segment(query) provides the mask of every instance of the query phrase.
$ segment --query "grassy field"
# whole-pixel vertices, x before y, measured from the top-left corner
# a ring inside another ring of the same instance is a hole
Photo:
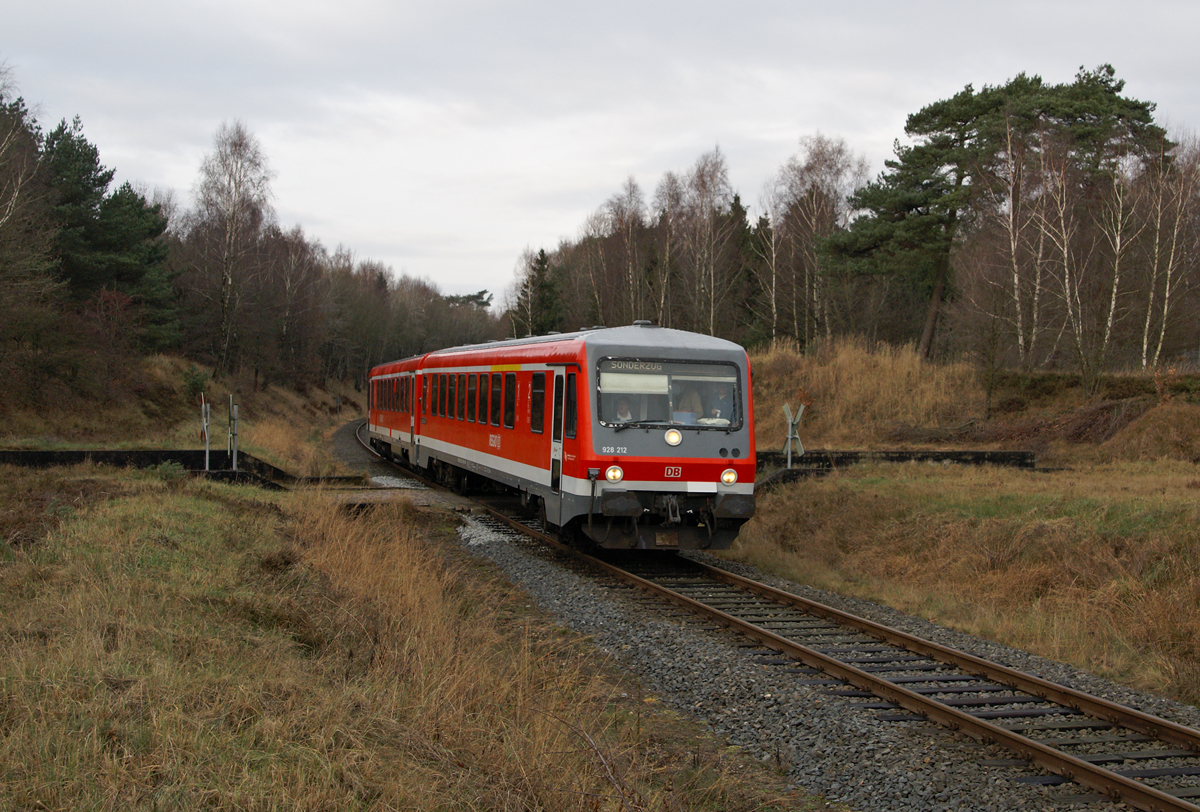
[[[577,637],[554,626],[497,573],[461,551],[451,518],[417,511],[405,501],[352,517],[315,491],[276,493],[191,479],[176,467],[130,471],[91,466],[42,471],[0,466],[0,779],[0,809],[451,810],[827,810],[825,803],[787,791],[785,777],[770,765],[755,763],[664,707]],[[349,416],[333,414],[331,393],[267,394],[242,397],[243,445],[291,470],[328,471],[326,436]],[[194,445],[192,410],[171,402],[167,374],[156,409],[179,418],[155,427],[142,403],[106,411],[113,446]],[[94,444],[105,432],[70,415],[21,416],[7,425],[40,427],[25,445],[47,447]],[[161,360],[156,368],[172,370],[181,389],[184,368]]]
[[[450,524],[402,505],[353,519],[306,494],[278,494],[196,481],[169,467],[141,473],[89,467],[46,472],[0,469],[0,808],[421,809],[825,809],[782,793],[783,778],[738,756],[643,695],[575,639],[547,623],[497,575],[460,554]],[[1038,452],[1042,471],[907,465],[857,467],[762,494],[758,512],[728,555],[808,583],[876,600],[1162,693],[1200,701],[1200,412],[1196,377],[1177,373],[1113,377],[1090,399],[1069,376],[1004,376],[989,400],[967,366],[924,364],[907,349],[873,349],[852,341],[808,356],[783,345],[753,356],[760,448],[783,443],[782,403],[809,406],[800,432],[808,448],[947,447],[1029,448]],[[204,376],[185,362],[160,357],[147,361],[139,399],[73,411],[3,412],[4,446],[199,446],[195,389]],[[364,404],[352,389],[293,393],[274,389],[236,394],[242,412],[242,447],[298,474],[333,471],[326,438]],[[212,388],[220,438],[227,389]]]
[[[821,355],[803,356],[786,347],[758,354],[755,366],[756,404],[762,448],[782,437],[781,402],[801,392],[810,405],[800,433],[807,447],[864,448],[908,446],[1034,448],[1043,472],[914,465],[868,465],[783,487],[761,496],[758,513],[728,555],[815,586],[873,599],[979,635],[1065,661],[1130,684],[1193,702],[1200,701],[1200,405],[1192,402],[1195,376],[1127,375],[1104,382],[1113,397],[1086,399],[1068,376],[1019,379],[995,397],[1013,411],[983,421],[983,391],[967,367],[920,365],[910,350],[867,351],[861,344],[849,343]]]
[[[90,466],[44,473],[0,466],[7,544],[0,546],[0,809],[332,809],[625,810],[826,808],[782,791],[782,777],[727,750],[695,726],[660,709],[576,638],[548,624],[515,589],[459,550],[451,521],[401,502],[353,518],[312,492],[279,494],[182,478],[172,471],[124,472]]]

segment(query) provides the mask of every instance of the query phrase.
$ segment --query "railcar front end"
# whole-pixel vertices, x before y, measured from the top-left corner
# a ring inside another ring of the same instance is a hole
[[[585,499],[570,509],[582,534],[601,547],[645,549],[719,549],[728,547],[754,512],[755,454],[749,365],[744,349],[723,340],[641,324],[608,332],[589,341],[588,374],[591,435],[587,447]]]
[[[483,486],[517,492],[548,528],[613,549],[719,549],[729,546],[754,511],[755,452],[749,363],[745,351],[733,342],[638,322],[632,326],[526,338],[442,350],[375,368],[371,373],[370,440],[381,453],[461,490]]]

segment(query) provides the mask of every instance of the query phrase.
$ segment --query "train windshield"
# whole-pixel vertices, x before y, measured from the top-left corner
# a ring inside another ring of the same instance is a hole
[[[599,363],[599,388],[600,422],[606,425],[638,424],[689,425],[730,429],[742,426],[743,399],[740,391],[738,369],[732,364],[609,358]]]

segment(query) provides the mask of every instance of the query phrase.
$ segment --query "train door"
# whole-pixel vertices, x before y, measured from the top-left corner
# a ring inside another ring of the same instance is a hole
[[[557,494],[560,490],[562,467],[563,445],[564,395],[564,372],[560,370],[554,370],[552,422],[550,452],[551,456],[550,465],[551,478],[550,485],[552,491]]]
[[[406,389],[406,409],[409,419],[409,442],[410,446],[413,450],[413,457],[415,460],[415,435],[416,413],[415,406],[419,403],[419,399],[415,390],[416,385],[419,381],[419,376],[413,375],[408,378],[408,385]]]

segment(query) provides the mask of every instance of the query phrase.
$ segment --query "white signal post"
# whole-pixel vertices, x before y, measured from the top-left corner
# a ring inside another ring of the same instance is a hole
[[[787,469],[792,468],[792,455],[793,443],[798,449],[797,457],[802,456],[805,452],[797,431],[805,410],[805,404],[801,403],[793,420],[793,418],[789,404],[785,403],[783,409],[788,428],[788,433],[784,448],[787,458]]]

